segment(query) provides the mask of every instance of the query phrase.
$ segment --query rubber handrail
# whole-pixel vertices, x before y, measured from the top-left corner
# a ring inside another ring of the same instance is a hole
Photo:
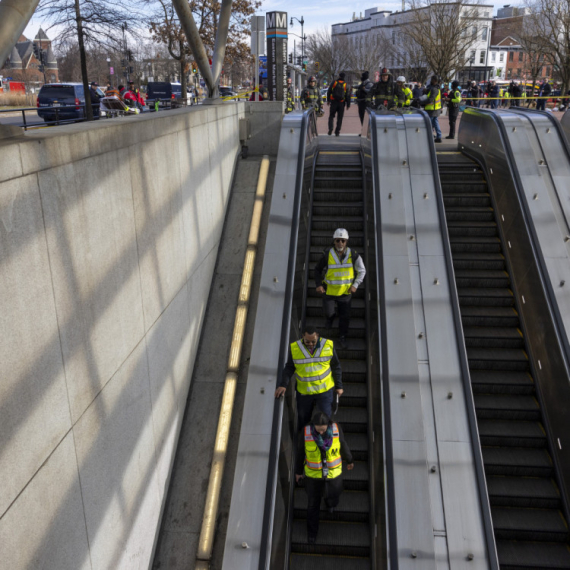
[[[302,113],[301,133],[299,148],[295,186],[295,192],[289,249],[289,253],[281,332],[279,341],[281,349],[277,369],[277,377],[276,386],[280,383],[284,365],[286,361],[288,348],[295,274],[295,268],[301,200],[304,172],[305,151],[307,146],[307,137],[311,135],[311,115],[313,115],[313,108]],[[265,502],[260,550],[259,565],[259,570],[268,570],[271,559],[271,548],[276,495],[280,443],[282,435],[281,431],[284,402],[284,398],[279,398],[274,404],[271,441],[268,464],[268,472],[265,496]]]

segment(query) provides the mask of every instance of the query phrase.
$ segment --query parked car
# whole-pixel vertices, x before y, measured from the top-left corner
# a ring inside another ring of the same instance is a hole
[[[83,120],[85,117],[85,95],[82,83],[50,83],[42,86],[38,94],[37,101],[37,111],[40,118],[47,122],[58,120]]]

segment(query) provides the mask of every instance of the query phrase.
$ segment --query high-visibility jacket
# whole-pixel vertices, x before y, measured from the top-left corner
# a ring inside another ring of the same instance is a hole
[[[320,109],[322,105],[322,102],[319,90],[315,87],[311,87],[307,86],[303,91],[301,99],[301,102],[303,110],[313,107],[317,109]]]
[[[425,110],[429,111],[430,110],[439,110],[442,108],[441,99],[441,91],[438,87],[438,92],[435,101],[430,103],[425,106]]]
[[[320,346],[312,355],[300,339],[290,345],[293,361],[295,365],[295,377],[297,381],[297,389],[299,393],[304,395],[321,393],[326,392],[334,387],[334,382],[330,365],[330,362],[333,356],[333,341],[321,338]]]
[[[346,255],[346,261],[341,262],[334,247],[329,250],[328,262],[327,263],[328,267],[323,281],[327,284],[326,291],[326,295],[337,296],[344,295],[348,293],[355,277],[351,248],[347,248]]]
[[[285,113],[293,112],[294,108],[294,100],[291,87],[287,89],[286,100],[286,106]]]
[[[396,106],[399,107],[409,106],[412,100],[413,96],[412,92],[409,88],[405,87],[402,89],[395,88],[394,98]]]
[[[322,474],[323,464],[321,451],[314,440],[312,435],[310,426],[305,426],[304,431],[305,453],[305,463],[304,472],[307,477],[318,479],[322,479],[323,473]],[[333,441],[326,453],[326,461],[329,471],[327,479],[333,479],[341,475],[342,471],[342,459],[340,451],[340,441],[338,425],[333,422]]]

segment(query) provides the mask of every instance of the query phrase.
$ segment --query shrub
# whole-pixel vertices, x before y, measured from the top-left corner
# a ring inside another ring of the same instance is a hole
[[[19,107],[32,107],[36,106],[36,95],[32,94],[24,94],[20,92],[5,92],[0,94],[0,107],[4,106],[21,108]]]

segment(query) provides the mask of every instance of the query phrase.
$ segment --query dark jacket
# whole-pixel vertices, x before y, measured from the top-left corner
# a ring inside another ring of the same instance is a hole
[[[351,90],[345,81],[339,78],[332,82],[328,89],[327,94],[327,102],[332,103],[336,101],[337,103],[341,102],[345,103],[347,110],[350,106],[351,102]],[[339,83],[344,86],[345,96],[344,101],[338,101],[333,97],[333,90],[337,83]]]
[[[382,104],[387,101],[389,107],[392,103],[394,98],[394,84],[391,75],[388,81],[383,81],[381,80],[374,84],[372,91],[372,95],[374,99],[375,106]]]
[[[539,92],[539,96],[543,96],[544,97],[548,96],[552,92],[552,88],[550,84],[546,82],[540,88]]]
[[[428,105],[435,102],[439,91],[440,95],[441,90],[439,86],[430,84],[426,88],[425,95],[427,95],[427,100],[424,105]],[[431,117],[438,117],[441,113],[441,107],[440,109],[426,110],[426,113]],[[443,106],[443,100],[442,103]]]
[[[333,379],[335,385],[335,389],[342,389],[342,371],[336,351],[333,345],[333,355],[330,364],[331,371]],[[290,346],[289,346],[287,362],[283,370],[281,382],[278,387],[287,388],[289,382],[295,371],[295,367]],[[320,344],[323,339],[320,337],[315,348],[315,352],[320,346]]]
[[[494,98],[498,98],[500,95],[500,90],[499,86],[495,84],[489,90],[489,97]]]
[[[372,95],[372,91],[374,84],[370,79],[365,79],[357,88],[357,104],[364,104],[370,100]]]
[[[295,467],[295,474],[300,475],[304,474],[305,447],[304,438],[304,429],[301,429],[298,437],[296,458]],[[337,423],[339,431],[340,452],[343,460],[348,464],[353,463],[353,457],[344,437],[344,434],[341,426]]]

